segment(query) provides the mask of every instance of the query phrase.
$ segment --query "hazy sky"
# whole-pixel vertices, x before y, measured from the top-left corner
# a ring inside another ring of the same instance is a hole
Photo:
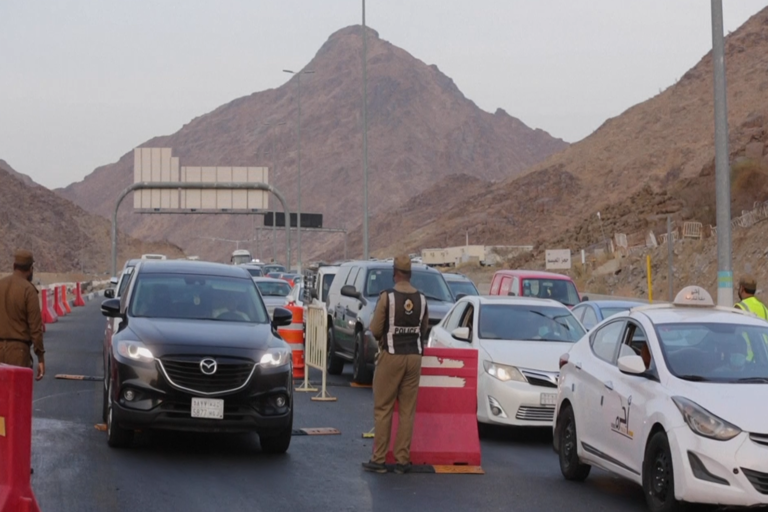
[[[188,121],[238,97],[283,84],[289,77],[280,70],[304,66],[333,31],[360,22],[362,0],[0,0],[0,158],[51,189],[80,180],[97,166],[110,163],[153,136],[173,133]],[[501,107],[530,126],[543,129],[572,143],[587,136],[606,120],[674,83],[711,48],[710,1],[696,0],[367,0],[367,23],[384,38],[451,76],[465,95],[489,112]],[[733,30],[768,4],[768,0],[724,0],[725,31]]]

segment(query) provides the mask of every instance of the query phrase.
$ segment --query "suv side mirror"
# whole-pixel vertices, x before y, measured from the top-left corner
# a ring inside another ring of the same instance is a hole
[[[273,312],[272,319],[271,323],[273,327],[277,328],[278,327],[287,326],[291,324],[293,319],[293,315],[291,311],[285,308],[281,307],[276,307]]]
[[[110,299],[103,301],[101,305],[101,311],[104,316],[112,318],[118,318],[122,317],[120,310],[120,299],[111,298]]]
[[[467,342],[471,341],[470,336],[470,331],[468,327],[460,327],[455,329],[451,333],[452,337],[458,340]]]
[[[311,300],[316,300],[319,298],[318,295],[317,290],[313,289],[309,289],[309,295]]]
[[[104,297],[108,299],[112,299],[115,298],[115,291],[113,288],[109,288],[104,291]]]
[[[112,277],[111,277],[109,282],[110,282],[111,285],[117,285],[119,281],[118,278],[119,277],[114,276]]]
[[[340,291],[341,295],[348,297],[354,298],[360,301],[363,305],[367,305],[367,301],[362,295],[362,294],[357,291],[354,286],[350,285],[344,285]]]

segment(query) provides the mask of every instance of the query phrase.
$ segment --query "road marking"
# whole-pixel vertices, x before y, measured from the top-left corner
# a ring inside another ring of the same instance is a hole
[[[292,433],[293,436],[316,435],[340,435],[341,433],[338,429],[326,427],[321,428],[302,428],[297,430],[293,430]]]
[[[103,381],[104,379],[103,377],[97,376],[75,375],[63,374],[59,374],[55,375],[55,379],[73,380],[96,381]]]
[[[107,430],[107,426],[105,423],[101,423],[95,425],[96,430],[104,432],[108,431]]]
[[[485,474],[484,470],[480,466],[458,465],[434,465],[433,468],[435,473],[440,474]]]
[[[358,388],[372,388],[372,384],[361,384],[353,382],[351,382],[350,385],[351,387]]]

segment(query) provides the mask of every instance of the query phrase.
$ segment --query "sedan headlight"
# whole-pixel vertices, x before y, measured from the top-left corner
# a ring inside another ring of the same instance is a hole
[[[490,375],[504,382],[512,380],[522,382],[527,382],[527,380],[516,367],[494,363],[489,361],[484,361],[484,367],[486,372]]]
[[[126,358],[147,363],[151,363],[154,361],[154,357],[151,351],[142,343],[138,341],[121,341],[123,340],[117,342],[117,350],[118,354]]]
[[[287,364],[290,360],[291,356],[291,351],[283,349],[271,349],[262,356],[259,363],[262,367],[273,368]]]
[[[683,416],[686,422],[693,432],[704,437],[721,441],[726,441],[735,437],[742,432],[740,428],[716,416],[694,402],[683,397],[677,396],[671,398]]]

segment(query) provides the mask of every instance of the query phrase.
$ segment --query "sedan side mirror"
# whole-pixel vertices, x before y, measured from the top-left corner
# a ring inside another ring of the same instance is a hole
[[[291,324],[293,320],[293,315],[291,311],[285,308],[281,307],[276,307],[273,312],[272,319],[271,323],[273,327],[277,328],[278,327],[287,326]]]
[[[102,302],[101,307],[101,311],[103,315],[107,317],[114,318],[122,317],[120,310],[120,299],[110,298]]]
[[[470,331],[468,327],[460,327],[455,329],[451,332],[451,336],[458,340],[467,342],[471,341],[470,336]]]
[[[630,355],[628,356],[620,357],[618,360],[618,367],[621,372],[633,375],[639,375],[645,373],[646,367],[642,357],[638,355]]]
[[[109,288],[104,291],[104,297],[108,299],[112,299],[115,298],[115,291],[113,288]]]
[[[354,298],[360,301],[363,305],[367,305],[367,301],[362,295],[362,294],[357,291],[354,286],[350,285],[344,285],[340,291],[341,295],[348,297]]]

